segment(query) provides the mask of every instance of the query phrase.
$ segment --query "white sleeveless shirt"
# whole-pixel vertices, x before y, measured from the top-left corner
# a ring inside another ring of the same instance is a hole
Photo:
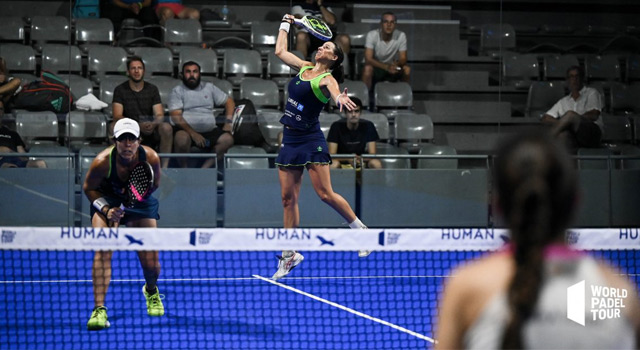
[[[636,349],[635,336],[631,321],[624,315],[624,309],[620,310],[621,317],[594,321],[591,311],[591,286],[607,286],[606,281],[596,261],[590,256],[582,255],[578,257],[547,259],[544,266],[543,284],[534,313],[523,326],[523,344],[526,349]],[[464,348],[469,349],[500,349],[508,317],[508,310],[506,294],[502,292],[491,300],[464,336]],[[585,281],[585,327],[567,318],[567,288],[583,280]],[[627,299],[636,297],[629,292]]]

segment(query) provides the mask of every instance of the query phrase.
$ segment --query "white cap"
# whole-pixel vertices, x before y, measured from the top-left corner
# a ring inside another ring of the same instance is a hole
[[[117,121],[114,127],[114,135],[116,139],[125,133],[129,133],[133,134],[138,139],[140,134],[140,129],[138,124],[135,120],[128,118],[124,118]]]

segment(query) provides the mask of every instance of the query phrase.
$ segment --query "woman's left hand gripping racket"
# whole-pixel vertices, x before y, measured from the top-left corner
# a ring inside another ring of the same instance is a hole
[[[292,22],[298,26],[298,27],[306,29],[310,34],[323,41],[327,41],[332,39],[332,33],[329,27],[320,17],[310,16],[306,15],[300,19],[294,18]]]

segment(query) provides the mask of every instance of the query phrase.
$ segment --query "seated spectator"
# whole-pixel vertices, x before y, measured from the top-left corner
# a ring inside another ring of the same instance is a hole
[[[584,81],[584,71],[578,66],[572,66],[567,71],[567,85],[571,93],[561,99],[547,112],[541,118],[542,123],[551,127],[552,134],[561,139],[570,150],[574,151],[581,147],[590,148],[595,148],[600,147],[603,128],[603,123],[601,113],[603,106],[602,97],[596,89],[585,86]]]
[[[0,118],[4,115],[6,107],[8,112],[8,106],[10,101],[20,90],[21,80],[17,78],[11,77],[8,75],[8,71],[6,67],[6,61],[0,56]]]
[[[342,49],[345,57],[348,57],[351,45],[349,36],[345,34],[337,34],[336,29],[336,17],[331,7],[325,7],[322,0],[305,0],[291,7],[291,14],[297,18],[301,18],[307,15],[318,17],[323,19],[325,23],[329,26],[334,36],[334,40]],[[302,53],[305,58],[325,42],[311,35],[304,29],[298,29],[296,33],[296,50]]]
[[[498,252],[466,264],[452,272],[444,291],[440,307],[436,349],[637,349],[640,332],[640,311],[637,292],[633,283],[590,255],[567,247],[565,236],[575,214],[578,201],[578,177],[570,158],[559,142],[544,134],[529,132],[512,136],[498,148],[494,166],[494,191],[498,208],[510,233],[511,243]],[[593,318],[593,299],[601,300],[592,291],[594,287],[626,294],[624,298],[615,300],[624,308],[616,308],[617,317],[603,320]],[[585,321],[579,324],[568,317],[567,288],[584,282],[581,310],[577,316]]]
[[[387,12],[382,15],[379,29],[373,30],[367,33],[365,45],[365,64],[362,74],[362,79],[371,91],[376,82],[383,81],[396,81],[401,80],[407,82],[410,80],[410,68],[407,64],[407,39],[405,33],[396,29],[397,20],[395,15],[391,12]]]
[[[375,126],[371,121],[361,119],[362,105],[361,100],[355,97],[350,97],[357,107],[350,111],[345,109],[346,118],[336,121],[331,125],[327,139],[330,154],[356,154],[356,168],[362,167],[363,163],[361,155],[365,153],[372,154],[376,154],[376,141],[380,140]],[[332,158],[331,168],[349,167],[353,167],[353,158],[344,159]],[[364,162],[366,167],[370,168],[379,169],[383,167],[379,159],[369,159]]]
[[[227,95],[210,82],[201,82],[200,67],[196,62],[190,61],[183,64],[182,71],[183,83],[175,87],[171,92],[168,105],[171,121],[174,126],[174,152],[179,153],[189,153],[193,147],[205,152],[215,151],[220,165],[223,159],[224,154],[233,144],[233,138],[230,133],[232,126],[232,120],[235,104],[232,97]],[[223,128],[217,127],[214,107],[225,105],[225,120]],[[207,168],[214,165],[214,158],[205,161],[202,167]],[[179,162],[181,167],[187,167],[187,159],[181,158]]]
[[[152,0],[107,0],[105,1],[100,1],[101,5],[100,7],[101,17],[110,19],[114,26],[115,31],[117,32],[121,29],[122,23],[125,19],[132,18],[138,19],[143,26],[158,24],[158,18],[152,6]],[[145,36],[150,37],[157,40],[161,40],[161,32],[160,28],[155,28],[149,27],[144,29]]]
[[[2,120],[0,117],[0,153],[26,153],[25,144],[19,134],[2,124]],[[0,157],[0,168],[20,168],[24,167],[35,168],[47,168],[46,163],[42,160],[28,160],[28,157]]]
[[[156,9],[156,13],[161,25],[164,25],[165,21],[168,19],[176,18],[181,19],[192,19],[199,20],[200,16],[200,12],[194,8],[187,7],[182,4],[182,0],[158,0],[155,9]]]
[[[142,144],[148,146],[161,153],[170,153],[173,145],[173,130],[171,125],[164,121],[164,112],[158,88],[154,85],[148,82],[144,81],[145,65],[142,59],[136,55],[127,59],[127,70],[129,79],[116,87],[113,94],[113,123],[123,118],[129,118],[139,122],[142,139]],[[162,157],[161,162],[162,168],[167,168],[169,163],[169,157]]]

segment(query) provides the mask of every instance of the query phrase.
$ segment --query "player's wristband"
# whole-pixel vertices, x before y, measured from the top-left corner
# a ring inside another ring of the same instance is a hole
[[[288,22],[282,22],[280,25],[279,30],[283,30],[288,33],[289,33],[290,27],[290,23]]]
[[[94,200],[92,204],[94,208],[95,208],[101,213],[103,213],[102,209],[106,206],[109,206],[109,204],[105,198],[103,197],[101,197],[95,200]]]
[[[229,123],[232,124],[233,123],[233,119],[227,118],[226,120],[225,118],[225,123]]]
[[[340,98],[344,93],[340,93],[336,98],[336,100],[335,101],[337,106],[339,107],[341,103],[340,102],[339,100]]]

